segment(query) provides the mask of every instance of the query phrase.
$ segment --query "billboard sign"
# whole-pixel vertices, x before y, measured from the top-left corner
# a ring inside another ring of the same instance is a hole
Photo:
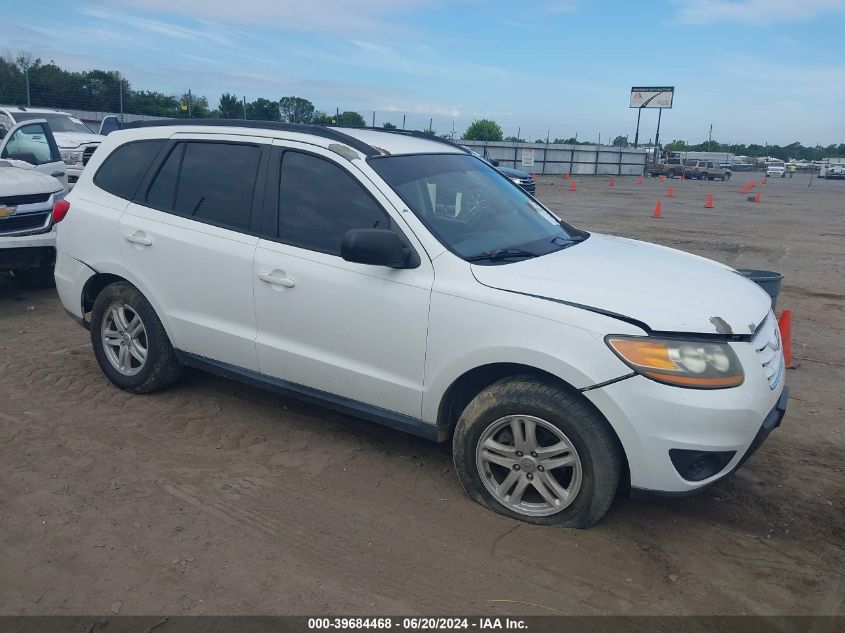
[[[524,167],[534,167],[534,149],[530,148],[523,148],[521,156],[521,165]]]
[[[673,99],[674,87],[632,87],[630,97],[630,108],[671,108]]]

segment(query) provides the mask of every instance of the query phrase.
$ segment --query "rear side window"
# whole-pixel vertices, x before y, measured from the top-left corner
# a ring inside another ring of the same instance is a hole
[[[164,144],[165,140],[148,140],[128,143],[115,149],[104,162],[98,170],[94,178],[94,182],[96,186],[116,196],[126,199],[133,199],[150,165]]]
[[[156,208],[209,223],[239,230],[249,230],[253,198],[261,155],[259,146],[233,143],[187,142],[176,146],[163,164],[148,190],[147,204]]]
[[[347,230],[365,228],[390,228],[390,220],[386,213],[361,185],[347,172],[329,161],[307,154],[287,150],[283,155],[280,194],[279,239],[283,242],[294,246],[339,256],[342,239]]]

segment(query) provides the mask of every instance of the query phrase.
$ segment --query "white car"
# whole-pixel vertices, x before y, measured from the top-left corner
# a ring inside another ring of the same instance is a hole
[[[579,230],[564,222],[488,164],[454,144],[424,134],[258,122],[204,121],[193,124],[143,124],[109,135],[58,212],[57,288],[66,311],[89,329],[96,359],[110,382],[133,393],[147,393],[175,383],[185,364],[299,397],[437,441],[451,441],[457,474],[470,497],[496,512],[534,523],[587,527],[605,515],[622,480],[635,489],[677,495],[698,491],[735,470],[782,420],[787,400],[780,337],[768,294],[729,267],[666,247]]]
[[[0,142],[0,200],[0,271],[11,271],[16,278],[29,285],[44,286],[52,284],[56,234],[51,215],[57,202],[65,197],[64,183],[48,174],[51,170],[51,157],[57,156],[57,150],[46,123],[34,121],[14,127]],[[47,174],[38,167],[48,167]]]
[[[786,170],[785,163],[781,161],[769,161],[766,168],[766,177],[777,178],[784,178],[786,175]]]
[[[0,128],[9,128],[18,123],[36,119],[47,121],[53,131],[65,168],[67,185],[71,190],[96,149],[105,137],[101,134],[96,134],[80,120],[65,112],[47,109],[32,108],[20,106],[0,106]],[[108,117],[108,123],[104,120],[103,125],[111,126],[113,117]]]
[[[829,179],[840,179],[845,178],[845,163],[838,163],[829,163],[825,165],[820,169],[819,176],[820,178]]]

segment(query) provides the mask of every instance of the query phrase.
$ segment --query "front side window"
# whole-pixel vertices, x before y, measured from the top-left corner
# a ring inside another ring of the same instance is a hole
[[[1,157],[27,162],[33,165],[38,165],[60,161],[61,157],[49,131],[43,123],[35,123],[24,125],[15,130],[7,141]]]
[[[99,187],[112,194],[125,199],[133,199],[151,163],[165,142],[164,140],[148,140],[128,143],[119,147],[113,151],[98,170],[94,178],[94,183]]]
[[[298,247],[339,256],[343,237],[351,229],[373,228],[390,229],[390,220],[387,214],[352,175],[330,161],[308,154],[287,150],[282,157],[279,204],[279,238],[282,242]]]
[[[260,146],[246,144],[205,142],[184,142],[174,147],[153,181],[147,193],[146,202],[149,206],[201,221],[238,230],[249,230],[256,179],[261,158]]]
[[[430,154],[424,155],[378,157],[368,163],[399,195],[442,244],[461,257],[481,264],[502,263],[516,259],[540,256],[572,245],[586,238],[587,234],[561,222],[534,199],[482,160],[466,154]]]

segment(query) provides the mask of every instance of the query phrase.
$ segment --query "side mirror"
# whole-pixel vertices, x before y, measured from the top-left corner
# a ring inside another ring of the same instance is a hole
[[[398,234],[385,229],[353,229],[346,232],[341,243],[341,257],[347,261],[358,263],[396,268],[404,268],[408,262],[409,251],[404,246]]]
[[[490,162],[493,166],[499,166],[499,161],[494,159],[491,159]]]
[[[0,140],[2,140],[7,135],[8,131],[8,130],[4,125],[0,124]]]

